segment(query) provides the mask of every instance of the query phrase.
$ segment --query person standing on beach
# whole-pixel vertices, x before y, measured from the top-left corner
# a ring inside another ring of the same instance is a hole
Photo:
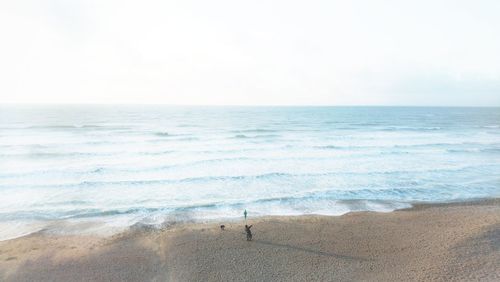
[[[250,229],[251,229],[252,225],[248,226],[249,225],[245,225],[245,228],[247,241],[252,241],[252,233]]]

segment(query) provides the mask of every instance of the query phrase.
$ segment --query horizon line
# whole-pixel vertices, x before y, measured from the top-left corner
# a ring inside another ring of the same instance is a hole
[[[157,103],[83,103],[62,103],[58,102],[52,103],[35,103],[13,102],[0,102],[0,106],[112,106],[110,105],[119,106],[157,106],[180,107],[424,107],[447,108],[498,108],[500,105],[466,105],[468,106],[460,105],[422,105],[400,104],[375,104],[371,105],[367,104],[306,104],[302,105],[298,104],[179,104]]]

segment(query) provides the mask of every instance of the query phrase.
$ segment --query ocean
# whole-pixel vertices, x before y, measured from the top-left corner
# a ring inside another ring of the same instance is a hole
[[[388,107],[193,107],[98,105],[20,106],[2,105],[0,109],[0,241],[42,230],[49,232],[115,232],[131,226],[143,225],[160,227],[179,222],[204,221],[224,222],[242,218],[246,208],[249,218],[268,215],[297,215],[308,214],[339,215],[352,211],[374,211],[387,212],[419,202],[448,202],[500,196],[500,108]]]

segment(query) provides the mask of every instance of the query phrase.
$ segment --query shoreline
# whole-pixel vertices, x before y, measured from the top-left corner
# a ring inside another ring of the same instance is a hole
[[[225,222],[230,223],[235,223],[242,222],[241,216],[237,217],[215,218],[203,219],[178,220],[166,219],[172,216],[167,216],[162,224],[150,224],[140,221],[130,225],[116,226],[108,227],[105,222],[97,219],[89,220],[75,221],[68,219],[51,220],[44,223],[39,222],[39,226],[36,230],[26,231],[20,235],[10,235],[10,237],[1,238],[0,242],[4,242],[36,234],[58,234],[62,236],[68,236],[77,235],[82,233],[91,236],[108,237],[130,231],[139,229],[156,230],[162,230],[169,229],[173,226],[186,225],[205,225],[216,224]],[[269,217],[280,218],[287,218],[315,216],[338,217],[353,213],[373,212],[376,213],[391,213],[397,211],[419,209],[436,206],[470,205],[481,204],[490,201],[494,201],[500,198],[474,198],[476,199],[457,200],[442,202],[424,202],[420,201],[410,202],[397,202],[401,205],[406,203],[409,207],[396,208],[392,210],[385,211],[381,210],[356,210],[338,214],[320,214],[312,213],[306,214],[264,215],[251,216],[251,218],[256,220]],[[342,201],[355,202],[364,200],[344,200]],[[0,224],[0,228],[4,227]],[[71,229],[71,232],[66,232]]]
[[[372,281],[395,280],[500,280],[500,268],[494,264],[500,260],[500,198],[444,203],[415,203],[409,208],[388,212],[351,212],[338,216],[309,215],[291,216],[266,216],[248,219],[249,224],[253,224],[254,242],[246,242],[242,227],[244,221],[232,221],[225,223],[226,231],[220,231],[218,223],[178,223],[162,229],[139,227],[110,236],[45,234],[38,232],[25,236],[0,242],[0,280],[4,281],[84,281],[88,280],[103,281],[194,281],[198,280],[219,281],[289,280],[301,281],[367,280]]]

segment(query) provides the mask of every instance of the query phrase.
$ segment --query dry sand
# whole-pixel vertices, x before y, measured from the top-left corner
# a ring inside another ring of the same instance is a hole
[[[411,209],[385,213],[359,212],[336,217],[316,216],[252,218],[254,238],[252,242],[246,242],[242,222],[226,224],[226,231],[221,231],[217,224],[184,224],[161,230],[134,230],[110,237],[86,236],[61,236],[39,233],[11,240],[0,242],[0,281],[7,281],[431,281],[500,281],[500,199],[466,203],[431,205],[418,205]]]

